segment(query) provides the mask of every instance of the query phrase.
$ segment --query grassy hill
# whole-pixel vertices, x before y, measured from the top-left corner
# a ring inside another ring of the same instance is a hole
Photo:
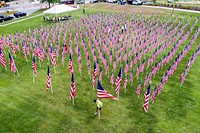
[[[73,66],[75,73],[75,80],[77,92],[75,99],[75,105],[73,106],[69,96],[71,77],[68,71],[68,64],[69,54],[66,55],[64,68],[61,63],[61,56],[58,57],[57,61],[56,74],[51,66],[52,85],[55,93],[46,92],[46,82],[47,60],[45,59],[40,69],[37,59],[38,76],[34,85],[32,81],[31,56],[28,56],[28,64],[23,57],[22,51],[17,53],[17,58],[14,58],[17,67],[20,74],[20,77],[9,71],[5,71],[4,67],[0,67],[0,132],[84,132],[88,133],[95,132],[116,132],[120,133],[127,132],[139,132],[137,133],[147,132],[151,133],[156,132],[191,132],[195,133],[199,131],[199,125],[200,121],[199,110],[200,92],[199,75],[200,71],[199,67],[200,57],[197,57],[188,74],[182,87],[180,87],[180,75],[185,68],[190,57],[196,49],[200,39],[199,34],[192,47],[180,63],[173,76],[169,78],[163,89],[161,94],[157,96],[153,104],[150,100],[148,113],[143,112],[142,107],[144,99],[143,96],[146,88],[142,87],[140,97],[135,93],[139,80],[144,78],[146,71],[150,71],[150,69],[145,70],[144,74],[140,74],[138,80],[134,77],[133,84],[127,83],[127,91],[125,94],[122,81],[119,101],[117,102],[111,99],[102,99],[104,106],[101,112],[101,119],[99,120],[93,114],[96,108],[96,106],[93,101],[96,97],[96,87],[93,91],[91,84],[91,80],[87,73],[87,66],[82,47],[81,49],[82,61],[82,77],[78,70],[77,56],[74,53],[73,60]],[[155,19],[159,19],[159,25],[168,21],[171,12],[166,10],[152,9],[135,6],[121,6],[113,4],[87,4],[86,12],[88,15],[100,13],[117,13],[121,12],[132,13],[131,15],[137,15],[138,22],[142,12],[142,17],[151,19],[149,15],[155,14]],[[0,33],[6,35],[12,34],[17,31],[22,33],[26,29],[27,34],[29,28],[32,30],[36,28],[48,26],[55,26],[55,23],[51,23],[43,22],[42,17],[38,17],[18,23],[10,25],[6,27],[0,27]],[[173,59],[168,65],[164,66],[152,80],[153,84],[157,84],[160,80],[164,73],[175,58],[183,49],[185,45],[189,42],[192,36],[200,24],[198,21],[186,42],[182,43]],[[181,26],[190,18],[192,19],[185,30],[189,29],[199,14],[176,12],[172,18],[177,16],[177,21],[174,22],[176,25],[183,16]],[[108,77],[103,68],[103,78],[102,85],[105,89],[115,96],[115,90],[111,88]],[[72,12],[73,18],[80,22],[80,17],[84,17],[81,10]],[[72,29],[73,32],[72,39],[75,31],[68,22],[66,25],[67,29]],[[115,73],[115,79],[119,69],[119,63]],[[93,70],[93,61],[91,61],[91,73]],[[8,66],[7,54],[5,54],[6,60]],[[165,20],[161,21],[163,16],[165,16]],[[75,45],[73,40],[73,51]],[[66,33],[68,38],[69,32]],[[138,67],[134,64],[134,68]],[[111,65],[110,72],[111,74]]]

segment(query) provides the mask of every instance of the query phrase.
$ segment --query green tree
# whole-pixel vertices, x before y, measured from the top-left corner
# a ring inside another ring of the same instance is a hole
[[[59,0],[42,0],[42,2],[47,2],[49,5],[49,9],[50,7],[51,2],[52,3],[56,3],[61,1]]]

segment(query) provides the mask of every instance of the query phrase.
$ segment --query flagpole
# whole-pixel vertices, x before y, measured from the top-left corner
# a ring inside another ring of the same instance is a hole
[[[74,97],[72,100],[72,104],[74,105]]]
[[[25,58],[27,63],[28,63],[28,62],[27,58]]]
[[[41,63],[39,59],[39,65],[41,69]]]
[[[54,66],[54,73],[56,73],[56,70]]]
[[[18,77],[20,77],[20,75],[17,68],[15,64],[14,63],[17,73]],[[13,60],[14,62],[14,59]]]
[[[50,78],[51,90],[52,95],[53,93],[52,84],[52,80]]]
[[[7,67],[5,65],[5,69],[7,72]]]
[[[118,101],[119,99],[119,92],[118,94]]]
[[[33,82],[35,85],[35,80],[34,71],[33,72]]]
[[[12,59],[17,72],[18,77],[20,77],[20,75],[16,66],[13,58]],[[12,58],[12,56],[10,52],[8,49],[8,51],[10,54]]]

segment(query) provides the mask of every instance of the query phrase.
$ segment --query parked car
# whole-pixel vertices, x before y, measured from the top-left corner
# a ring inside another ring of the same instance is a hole
[[[119,0],[117,3],[121,5],[125,5],[126,2],[123,0]]]
[[[14,15],[16,18],[24,16],[28,15],[26,14],[28,13],[20,12],[15,12]]]
[[[61,0],[61,3],[64,4],[74,4],[75,0]]]
[[[98,3],[98,0],[90,0],[90,3]]]
[[[77,0],[76,3],[79,4],[84,4],[84,0]]]
[[[14,19],[14,17],[8,16],[1,14],[0,15],[0,22],[2,22]]]
[[[111,3],[117,3],[117,0],[106,0],[106,2]]]
[[[128,3],[134,5],[142,5],[144,3],[140,0],[127,0]]]
[[[133,6],[134,4],[137,5],[142,5],[144,3],[140,0],[133,0],[132,2]]]

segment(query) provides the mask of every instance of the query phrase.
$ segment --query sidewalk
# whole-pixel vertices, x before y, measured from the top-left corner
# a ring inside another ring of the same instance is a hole
[[[142,5],[142,7],[152,8],[163,9],[169,10],[173,10],[173,8],[164,7],[156,6],[150,6]],[[200,14],[200,11],[189,10],[183,9],[174,8],[174,11],[181,11],[185,12],[196,13]]]

